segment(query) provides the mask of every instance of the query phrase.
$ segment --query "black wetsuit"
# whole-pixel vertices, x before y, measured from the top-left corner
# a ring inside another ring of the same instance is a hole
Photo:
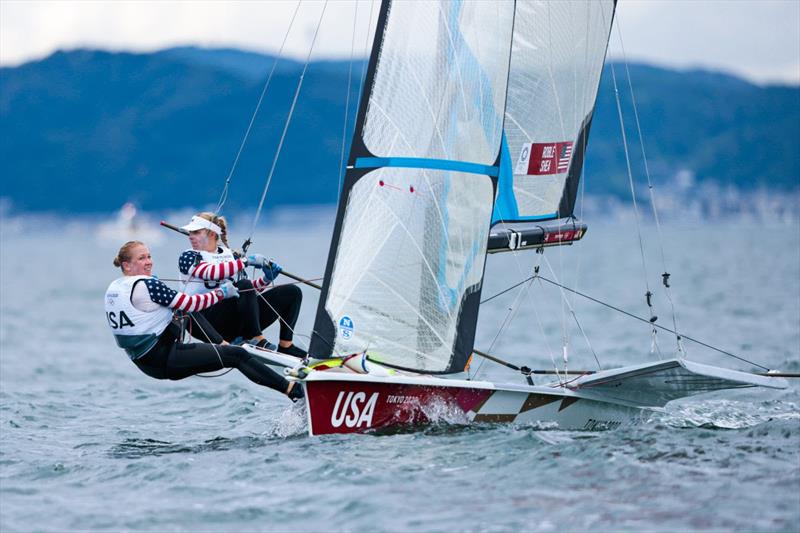
[[[242,348],[235,346],[191,343],[187,344],[178,342],[180,327],[173,322],[159,337],[157,344],[150,350],[134,362],[145,374],[157,379],[179,380],[196,374],[217,371],[223,368],[236,368],[249,379],[257,384],[271,388],[282,393],[286,393],[288,381]]]

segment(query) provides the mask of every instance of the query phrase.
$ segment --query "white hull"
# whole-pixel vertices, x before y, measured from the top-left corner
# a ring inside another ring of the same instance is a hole
[[[350,368],[313,370],[297,367],[292,373],[305,389],[310,434],[347,433],[408,428],[432,422],[467,423],[513,423],[574,430],[609,429],[637,419],[677,398],[724,389],[752,387],[786,388],[784,379],[765,377],[674,359],[660,362],[619,368],[577,378],[565,385],[532,386],[404,374],[387,375],[381,366],[382,375],[359,373]],[[249,351],[271,365],[288,369],[296,365],[298,359],[248,346]]]

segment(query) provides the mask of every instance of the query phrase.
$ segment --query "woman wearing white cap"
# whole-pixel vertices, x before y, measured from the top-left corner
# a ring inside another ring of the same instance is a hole
[[[186,344],[181,342],[181,329],[173,320],[173,311],[195,311],[209,308],[237,297],[239,292],[232,283],[226,282],[207,294],[189,295],[172,289],[152,275],[153,262],[148,248],[140,241],[129,241],[121,247],[113,263],[122,270],[123,275],[109,285],[105,295],[106,318],[119,347],[124,349],[134,364],[148,376],[158,379],[178,380],[197,374],[228,368],[236,368],[252,381],[285,394],[294,401],[303,397],[302,387],[286,379],[259,361],[243,348],[237,346],[194,343]]]
[[[234,281],[232,277],[250,265],[264,270],[264,276],[251,281],[242,279],[234,283],[240,291],[240,298],[224,302],[200,313],[205,320],[196,320],[197,330],[191,333],[196,337],[211,342],[230,342],[240,337],[253,344],[264,347],[269,345],[262,333],[264,329],[280,319],[279,352],[303,358],[307,353],[293,344],[293,331],[298,317],[302,299],[302,291],[295,285],[272,286],[272,282],[281,271],[281,267],[260,254],[251,254],[244,258],[237,257],[230,248],[227,241],[227,224],[224,217],[205,212],[192,217],[191,222],[182,228],[189,232],[189,238],[192,248],[183,252],[179,259],[179,271],[187,294],[203,294],[213,290],[226,280]]]

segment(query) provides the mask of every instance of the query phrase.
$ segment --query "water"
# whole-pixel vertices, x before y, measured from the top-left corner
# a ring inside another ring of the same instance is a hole
[[[6,221],[2,227],[0,362],[0,531],[122,530],[183,531],[321,530],[534,531],[569,530],[735,530],[798,531],[800,520],[800,389],[727,391],[674,403],[641,425],[594,433],[547,430],[529,426],[437,424],[422,432],[390,435],[307,437],[304,411],[271,391],[255,386],[235,372],[216,379],[190,378],[180,382],[157,382],[140,373],[114,344],[103,318],[102,293],[117,273],[110,264],[119,243],[97,242],[90,229],[76,222],[57,230],[38,230]],[[667,228],[665,242],[679,324],[687,334],[772,368],[800,372],[800,232],[797,226],[759,227],[737,224]],[[569,299],[592,346],[588,347],[553,287],[534,285],[518,307],[508,332],[492,343],[517,292],[495,299],[482,310],[477,344],[508,360],[538,368],[552,368],[551,356],[560,362],[564,322],[568,324],[570,368],[594,368],[594,350],[603,366],[653,361],[648,326],[610,313],[595,303]],[[592,226],[585,241],[574,247],[546,251],[555,275],[566,284],[643,316],[647,314],[641,259],[631,224]],[[273,255],[289,270],[311,278],[321,274],[329,240],[328,214],[317,223],[281,220],[257,236],[253,250]],[[484,297],[526,277],[540,255],[491,256]],[[672,326],[671,312],[660,285],[661,262],[653,228],[646,229],[647,269],[659,325]],[[170,278],[184,239],[175,234],[153,249],[158,274]],[[686,343],[690,359],[749,371],[755,367]],[[298,331],[309,332],[317,294],[307,289]],[[496,380],[519,381],[520,377],[487,363],[480,374]],[[674,354],[674,338],[660,332],[657,342],[665,357]],[[245,220],[233,226],[233,237],[247,228]],[[540,272],[552,278],[546,262]]]

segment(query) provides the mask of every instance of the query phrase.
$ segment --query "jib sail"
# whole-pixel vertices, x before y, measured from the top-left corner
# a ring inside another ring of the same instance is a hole
[[[499,184],[493,222],[504,221],[511,222],[558,219],[572,216],[594,107],[615,8],[615,0],[560,0],[556,1],[516,1],[512,52],[505,120],[506,141],[503,146]]]

